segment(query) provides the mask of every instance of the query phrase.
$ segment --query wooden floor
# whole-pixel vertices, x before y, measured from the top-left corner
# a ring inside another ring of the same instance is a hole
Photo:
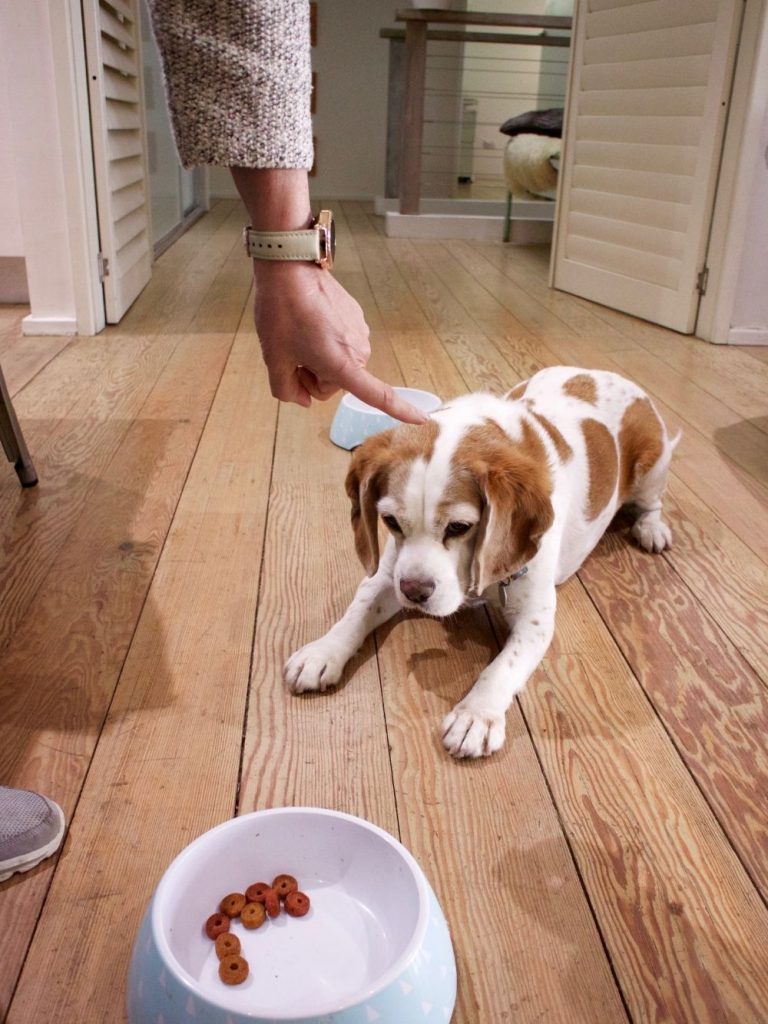
[[[281,684],[281,665],[290,651],[332,625],[358,582],[343,482],[348,456],[327,440],[335,401],[308,411],[271,400],[250,316],[249,267],[239,244],[241,213],[224,201],[158,260],[151,283],[121,324],[92,339],[19,339],[20,308],[0,310],[0,355],[42,482],[24,493],[0,464],[0,782],[45,790],[62,804],[71,826],[61,856],[0,886],[0,1018],[15,1024],[109,1024],[123,1020],[123,985],[134,932],[147,898],[172,857],[196,835],[236,813],[283,804],[326,805],[364,816],[399,836],[425,867],[451,924],[460,974],[455,1024],[766,1023],[768,1010],[768,368],[765,351],[712,347],[546,288],[547,251],[484,243],[417,243],[383,238],[380,222],[360,203],[341,204],[338,277],[364,306],[374,342],[373,369],[385,378],[449,396],[478,388],[504,390],[542,366],[563,363],[619,370],[652,392],[671,429],[685,431],[673,464],[667,507],[676,545],[662,556],[648,556],[611,530],[579,575],[560,589],[556,637],[544,663],[508,716],[507,744],[489,761],[458,764],[443,753],[436,726],[497,649],[497,637],[484,611],[461,613],[451,625],[406,615],[381,631],[355,659],[339,692],[314,699],[291,698]]]

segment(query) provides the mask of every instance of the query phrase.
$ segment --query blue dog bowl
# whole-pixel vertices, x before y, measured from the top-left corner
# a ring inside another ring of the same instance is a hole
[[[366,438],[400,424],[398,420],[363,402],[347,392],[343,397],[338,407],[331,426],[330,439],[337,446],[350,450],[362,443]],[[442,403],[439,397],[427,391],[396,386],[393,391],[416,407],[428,414],[437,410]]]
[[[129,1024],[288,1024],[432,1024],[449,1022],[456,1000],[456,966],[447,924],[428,881],[412,855],[388,833],[360,818],[319,808],[282,808],[255,812],[226,822],[200,836],[173,861],[158,885],[136,938],[128,983],[127,1006]],[[204,923],[227,893],[243,891],[256,880],[269,881],[280,872],[294,875],[311,900],[311,909],[303,919],[282,914],[250,932],[235,918],[230,929],[240,940],[251,971],[244,983],[232,987],[220,981],[214,944],[204,933]]]

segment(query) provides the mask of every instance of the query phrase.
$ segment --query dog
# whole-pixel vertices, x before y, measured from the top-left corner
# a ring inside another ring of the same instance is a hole
[[[680,435],[672,439],[651,400],[638,386],[614,373],[555,366],[539,372],[501,397],[476,392],[447,402],[423,426],[400,426],[369,438],[354,451],[346,481],[356,550],[367,573],[345,614],[325,635],[294,653],[284,667],[285,682],[294,693],[323,690],[339,682],[344,666],[370,633],[402,608],[418,609],[434,617],[448,617],[466,603],[498,593],[510,634],[504,647],[442,723],[442,744],[456,758],[475,758],[497,752],[504,743],[506,711],[542,659],[555,633],[556,588],[580,568],[621,506],[632,505],[637,513],[630,533],[647,552],[660,552],[672,544],[671,530],[662,518],[662,503],[671,457]],[[382,554],[379,549],[379,520],[390,533]]]

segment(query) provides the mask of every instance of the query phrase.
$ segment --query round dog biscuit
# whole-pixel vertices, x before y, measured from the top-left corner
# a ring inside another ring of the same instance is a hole
[[[230,918],[225,914],[221,912],[217,912],[210,916],[205,923],[205,931],[208,937],[214,940],[221,934],[229,931],[230,927]]]
[[[278,894],[281,900],[285,900],[288,894],[298,890],[298,885],[297,881],[293,876],[286,874],[280,874],[272,881],[272,887]]]
[[[310,898],[299,890],[289,893],[285,900],[285,909],[288,914],[295,917],[300,917],[305,915],[310,909]]]
[[[230,932],[224,932],[217,936],[215,943],[215,951],[220,961],[228,956],[236,956],[240,954],[241,950],[241,946],[240,941],[236,935]]]
[[[240,915],[240,919],[244,927],[250,930],[260,927],[266,921],[266,910],[263,903],[251,902],[245,905]]]
[[[225,914],[231,918],[239,916],[247,901],[245,896],[240,893],[230,893],[221,900],[220,907],[221,912]]]
[[[255,882],[247,888],[245,894],[247,902],[252,902],[263,903],[266,894],[270,888],[269,884],[265,882]]]
[[[219,975],[221,980],[228,985],[236,985],[242,983],[247,978],[249,971],[249,966],[247,961],[239,955],[225,957],[221,960],[219,966]]]

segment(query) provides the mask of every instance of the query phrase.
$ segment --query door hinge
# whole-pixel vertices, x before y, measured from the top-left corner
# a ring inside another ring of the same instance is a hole
[[[704,267],[697,276],[697,280],[696,289],[701,296],[706,295],[709,272],[709,267],[705,265]]]
[[[97,255],[99,278],[102,283],[109,274],[109,260],[105,257],[103,253],[99,252]]]

